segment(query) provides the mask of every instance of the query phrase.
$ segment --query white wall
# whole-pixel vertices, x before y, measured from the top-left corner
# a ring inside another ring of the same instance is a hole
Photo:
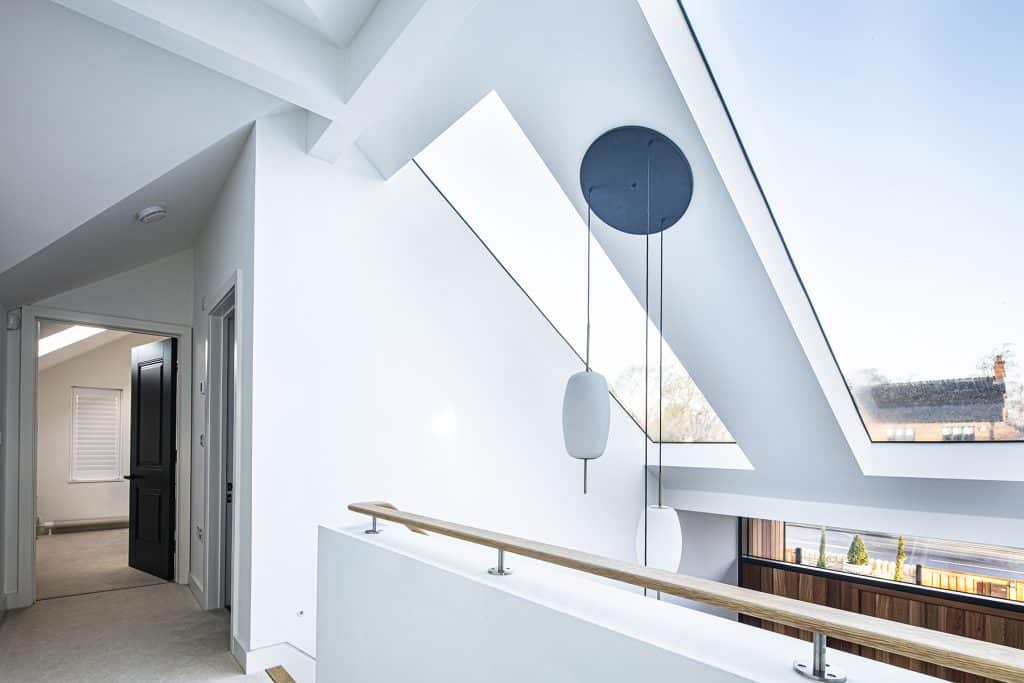
[[[71,391],[74,386],[119,389],[122,393],[122,473],[127,473],[130,428],[131,364],[131,348],[162,339],[155,336],[131,334],[41,371],[38,378],[37,497],[37,515],[42,522],[127,517],[129,510],[129,490],[127,481],[105,482],[69,483],[72,413]]]
[[[257,121],[254,366],[253,391],[252,648],[287,641],[313,655],[316,526],[354,523],[345,505],[356,500],[388,500],[406,509],[565,544],[616,557],[631,558],[643,491],[641,434],[618,407],[613,412],[612,432],[605,456],[591,466],[591,493],[581,495],[582,465],[565,455],[561,432],[561,401],[566,378],[581,369],[581,362],[415,168],[409,166],[385,183],[365,158],[353,152],[331,166],[305,155],[305,119],[300,115],[283,115]],[[449,439],[432,431],[432,421],[450,411],[456,418],[455,432]]]
[[[255,158],[255,140],[250,136],[226,181],[215,206],[195,245],[193,323],[195,381],[193,395],[192,518],[193,522],[190,578],[204,591],[205,547],[196,527],[206,530],[206,451],[199,443],[200,434],[208,431],[206,396],[199,393],[198,380],[207,381],[209,310],[217,304],[216,298],[224,284],[238,271],[241,280],[236,297],[236,328],[239,368],[238,380],[243,397],[240,425],[241,435],[242,471],[236,473],[236,513],[250,519],[247,478],[251,435],[251,395],[252,359],[250,351],[252,336],[252,302],[251,289],[253,254]],[[243,646],[248,646],[248,602],[232,607],[239,626],[238,639]],[[238,567],[240,588],[249,586],[248,561],[240,561]],[[244,557],[248,557],[248,546],[241,548]]]
[[[609,683],[648,681],[795,683],[802,680],[792,669],[793,660],[810,658],[812,646],[808,642],[688,610],[597,583],[568,570],[520,559],[513,577],[490,577],[485,570],[494,554],[487,549],[435,535],[422,537],[392,525],[381,536],[369,537],[357,531],[321,529],[319,642],[323,645],[316,669],[317,683],[394,683],[400,681],[518,683],[522,681]],[[928,683],[932,678],[865,658],[829,650],[829,663],[846,671],[853,682]]]
[[[192,322],[193,290],[193,253],[190,249],[76,289],[65,292],[36,303],[37,305],[68,310],[190,326]]]

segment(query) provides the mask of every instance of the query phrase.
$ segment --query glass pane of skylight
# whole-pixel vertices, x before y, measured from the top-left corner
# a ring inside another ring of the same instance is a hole
[[[582,358],[586,345],[586,225],[498,95],[492,92],[415,158],[418,164],[569,344]],[[644,326],[646,322],[650,346],[648,433],[658,440],[657,356],[661,336],[596,239],[592,243],[592,278],[591,365],[607,378],[613,394],[640,425],[644,411]],[[664,427],[660,438],[666,442],[732,442],[731,437],[668,345],[664,343]]]
[[[1024,65],[1024,3],[929,0],[807,3],[799,0],[686,0],[683,4],[754,167],[869,434],[876,441],[979,441],[1024,439],[1024,388],[1019,355],[1024,337],[1021,297],[1024,287],[1021,180],[1024,176],[1024,101],[1019,84]]]

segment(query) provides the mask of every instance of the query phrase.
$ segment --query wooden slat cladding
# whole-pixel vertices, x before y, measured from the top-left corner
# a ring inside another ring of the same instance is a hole
[[[742,561],[739,581],[743,587],[808,602],[997,644],[1024,649],[1024,614],[1010,610],[972,605],[954,600],[908,593],[879,586],[875,587],[828,576],[765,566],[754,562]],[[957,683],[995,683],[990,679],[843,641],[830,639],[829,646],[841,650]],[[752,617],[741,616],[741,622],[810,641],[810,634]]]
[[[785,525],[784,521],[751,518],[747,520],[748,525],[747,542],[747,554],[756,557],[780,561],[785,561]]]

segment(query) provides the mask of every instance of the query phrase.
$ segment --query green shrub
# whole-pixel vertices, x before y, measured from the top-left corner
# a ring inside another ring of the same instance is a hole
[[[896,564],[894,576],[894,581],[904,581],[904,567],[906,558],[905,545],[905,538],[901,535],[898,542],[898,548],[896,558]]]
[[[866,548],[860,536],[856,534],[848,550],[847,560],[848,564],[855,565],[866,565],[870,563],[870,559]]]
[[[826,569],[826,527],[822,525],[821,529],[819,549],[819,556],[816,567],[823,569]]]

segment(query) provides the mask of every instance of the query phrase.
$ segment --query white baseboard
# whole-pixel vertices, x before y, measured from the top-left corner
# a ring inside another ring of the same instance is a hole
[[[6,603],[5,608],[10,610],[30,607],[33,603],[33,600],[29,598],[27,591],[23,590],[20,592],[12,593],[5,596]]]
[[[285,668],[297,683],[315,683],[316,677],[316,660],[304,652],[287,643],[281,643],[250,651],[246,651],[236,639],[232,638],[231,647],[232,654],[247,675],[264,671],[269,668],[280,665]]]
[[[194,597],[203,610],[207,610],[211,609],[207,602],[207,596],[201,585],[194,575],[190,575],[188,582],[189,587]]]
[[[243,670],[244,671],[246,667],[247,656],[247,652],[245,649],[237,640],[233,635],[230,643],[230,650],[233,657]]]

